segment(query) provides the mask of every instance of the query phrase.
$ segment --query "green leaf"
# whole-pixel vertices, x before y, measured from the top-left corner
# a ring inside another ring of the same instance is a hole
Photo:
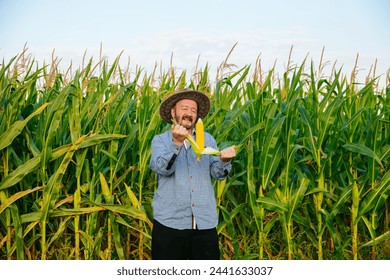
[[[23,129],[30,120],[35,116],[41,113],[49,104],[50,103],[46,103],[41,106],[34,112],[27,117],[27,118],[22,121],[16,121],[16,122],[12,124],[12,126],[3,133],[0,136],[0,150],[1,150],[9,146],[17,136],[21,133]]]
[[[0,214],[8,207],[14,203],[14,202],[23,197],[29,194],[42,189],[44,187],[35,187],[35,188],[23,191],[18,192],[14,194],[10,197],[8,198],[4,201],[2,203],[0,206]]]
[[[263,207],[271,211],[282,212],[286,213],[288,210],[288,205],[287,203],[283,203],[272,198],[264,197],[261,197],[257,198],[256,202],[260,203]]]
[[[376,153],[369,148],[361,144],[357,143],[346,143],[348,144],[344,144],[342,147],[350,151],[367,156],[373,158],[382,166],[381,160],[380,159]]]
[[[357,216],[356,220],[359,220],[362,216],[363,215],[375,207],[378,201],[382,201],[380,199],[381,196],[386,195],[390,192],[390,170],[388,170],[384,175],[382,179],[378,185],[371,191],[369,193],[363,200],[360,205],[358,212],[358,216]]]
[[[304,197],[307,189],[310,182],[311,181],[303,177],[300,181],[300,183],[299,187],[296,191],[291,200],[291,201],[288,206],[287,221],[287,223],[290,223],[292,220],[293,215],[298,208],[300,207]]]

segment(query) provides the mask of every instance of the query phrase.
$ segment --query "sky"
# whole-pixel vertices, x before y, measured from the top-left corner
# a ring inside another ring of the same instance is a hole
[[[236,71],[247,64],[254,68],[256,61],[260,57],[263,71],[269,70],[275,65],[276,72],[285,72],[291,49],[291,62],[300,65],[306,57],[318,67],[323,49],[324,72],[331,71],[333,63],[347,75],[351,73],[357,57],[359,73],[363,78],[369,74],[370,68],[377,59],[376,75],[383,75],[381,82],[385,81],[385,75],[390,66],[390,0],[329,0],[325,1],[305,0],[284,1],[280,0],[197,0],[189,1],[181,0],[167,0],[161,1],[141,0],[0,0],[0,58],[6,61],[20,53],[26,45],[29,53],[39,63],[46,63],[51,61],[52,54],[61,59],[60,67],[67,69],[71,62],[74,67],[80,65],[84,55],[98,62],[100,55],[100,49],[110,63],[121,54],[121,64],[130,64],[131,69],[141,68],[150,73],[157,63],[161,69],[168,69],[171,65],[178,69],[192,73],[196,67],[203,68],[208,64],[213,74],[234,47],[228,61]]]

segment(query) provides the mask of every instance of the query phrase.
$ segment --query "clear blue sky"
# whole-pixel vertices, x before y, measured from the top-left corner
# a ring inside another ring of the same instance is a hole
[[[325,46],[325,60],[330,62],[329,70],[334,61],[347,72],[351,70],[359,52],[359,67],[363,73],[367,73],[370,66],[378,59],[377,74],[386,73],[390,65],[390,0],[332,0],[324,1],[296,0],[292,1],[272,0],[195,0],[191,1],[177,0],[152,1],[146,0],[0,0],[0,58],[8,59],[18,54],[26,43],[30,54],[38,61],[50,61],[54,48],[56,57],[62,58],[62,64],[65,69],[70,61],[75,65],[79,64],[86,50],[88,58],[99,58],[100,43],[103,47],[103,53],[109,60],[113,60],[123,51],[121,60],[126,64],[130,57],[130,67],[138,65],[150,71],[156,63],[161,63],[163,68],[168,68],[173,53],[173,66],[191,72],[195,67],[199,56],[200,68],[208,64],[215,69],[219,66],[235,43],[238,43],[230,58],[229,62],[239,67],[255,63],[259,54],[264,68],[269,69],[276,62],[279,68],[283,69],[287,61],[291,46],[293,46],[293,62],[300,64],[306,55],[318,64],[321,52]]]

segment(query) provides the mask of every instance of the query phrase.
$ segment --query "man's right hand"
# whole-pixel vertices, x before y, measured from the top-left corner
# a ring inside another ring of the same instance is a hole
[[[174,143],[178,145],[182,145],[184,140],[187,138],[188,132],[186,128],[185,127],[178,124],[173,124],[171,130],[173,139],[172,139]]]

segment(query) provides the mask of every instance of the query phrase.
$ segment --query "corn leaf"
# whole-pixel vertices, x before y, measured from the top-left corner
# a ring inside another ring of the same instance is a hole
[[[49,104],[50,103],[46,103],[41,106],[34,112],[27,117],[27,118],[22,121],[18,121],[14,122],[10,128],[0,135],[0,151],[11,144],[14,139],[20,134],[28,122],[35,116],[41,113]]]
[[[381,160],[377,154],[369,148],[361,144],[357,143],[346,143],[348,144],[344,144],[342,147],[350,151],[364,155],[370,157],[374,159],[382,166]]]

